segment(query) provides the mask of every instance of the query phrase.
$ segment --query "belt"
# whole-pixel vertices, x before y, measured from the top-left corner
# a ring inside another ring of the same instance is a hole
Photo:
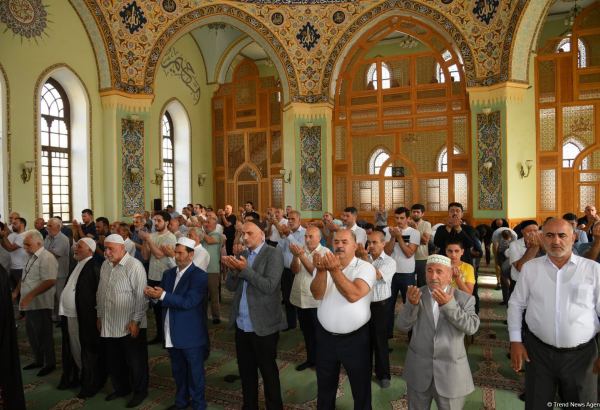
[[[574,347],[563,348],[559,348],[548,344],[539,339],[535,334],[528,330],[527,335],[532,337],[535,341],[550,349],[560,353],[577,351],[582,350],[589,346],[589,345],[596,340],[593,338],[588,341]]]
[[[322,329],[326,334],[337,337],[347,337],[352,336],[358,333],[364,328],[368,325],[368,323],[349,333],[335,333],[327,331],[321,324],[321,327]]]

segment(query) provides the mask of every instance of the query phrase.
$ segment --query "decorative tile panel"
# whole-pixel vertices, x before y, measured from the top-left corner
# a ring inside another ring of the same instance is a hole
[[[464,209],[467,210],[469,209],[468,191],[468,179],[466,173],[455,173],[454,178],[454,201],[462,204]]]
[[[563,107],[562,113],[563,115],[563,141],[572,138],[587,146],[591,145],[595,143],[594,126],[594,105],[583,105],[581,106],[575,106]]]
[[[546,109],[540,109],[539,119],[540,123],[540,151],[556,151],[556,119],[555,108],[548,108]]]
[[[300,144],[301,160],[300,164],[301,186],[301,211],[318,211],[322,210],[322,173],[321,164],[322,160],[321,149],[321,126],[315,126],[309,127],[305,126],[300,126]]]
[[[477,114],[477,163],[479,178],[478,184],[479,198],[479,209],[486,210],[502,210],[503,206],[502,185],[502,150],[501,115],[499,111],[495,111],[489,114]]]
[[[580,185],[580,190],[579,213],[583,213],[586,206],[589,205],[596,205],[596,187],[593,185]]]
[[[144,211],[145,190],[144,181],[144,122],[137,120],[121,119],[122,167],[121,172],[123,184],[122,191],[123,216],[130,216]],[[138,174],[133,177],[130,171],[133,168],[137,168]]]
[[[541,199],[540,197],[540,205],[541,211],[556,211],[556,173],[555,169],[544,169],[540,171],[540,186],[544,188],[540,190]],[[581,188],[586,188],[582,186]]]

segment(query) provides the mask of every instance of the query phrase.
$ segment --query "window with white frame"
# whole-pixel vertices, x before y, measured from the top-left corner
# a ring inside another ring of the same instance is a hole
[[[585,68],[587,65],[587,49],[582,39],[578,38],[577,63],[577,68]],[[556,52],[571,52],[571,43],[572,37],[564,37],[558,44],[556,48]]]
[[[162,117],[161,125],[162,133],[162,169],[164,173],[162,184],[162,198],[164,206],[171,205],[175,206],[175,193],[174,170],[174,131],[172,119],[168,111],[165,111]]]
[[[440,152],[438,155],[437,166],[439,172],[448,172],[448,154],[447,149],[445,146]],[[453,152],[456,156],[456,154],[460,154],[462,153],[460,149],[456,146],[454,146]]]
[[[391,87],[391,73],[389,68],[386,63],[381,63],[381,85],[382,89],[387,89]],[[377,64],[373,63],[367,72],[367,84],[372,84],[374,89],[378,89],[379,85],[379,81],[377,69]]]
[[[382,165],[388,160],[390,156],[388,152],[383,148],[378,148],[374,150],[369,159],[369,175],[379,175]],[[391,167],[387,167],[385,171],[385,176],[392,176],[392,171]]]

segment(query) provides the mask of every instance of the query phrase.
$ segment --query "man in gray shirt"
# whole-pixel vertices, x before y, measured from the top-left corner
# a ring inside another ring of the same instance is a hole
[[[58,263],[53,255],[43,247],[43,238],[40,232],[36,230],[31,230],[24,233],[23,247],[29,256],[23,270],[21,282],[13,293],[13,301],[16,297],[21,292],[20,310],[26,312],[26,326],[27,334],[34,356],[35,361],[23,368],[27,370],[43,367],[36,375],[44,376],[52,372],[55,368],[56,361],[54,350],[54,340],[52,334],[52,310],[54,306],[55,286],[57,275]]]
[[[56,290],[55,294],[53,316],[53,320],[58,320],[58,311],[60,296],[65,285],[69,272],[69,268],[70,242],[67,236],[61,232],[62,222],[59,218],[50,218],[47,224],[47,228],[48,234],[44,241],[44,248],[54,256],[58,263],[57,281],[55,286]]]

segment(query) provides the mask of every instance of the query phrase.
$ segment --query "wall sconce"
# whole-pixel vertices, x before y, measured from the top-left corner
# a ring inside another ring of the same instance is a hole
[[[161,185],[163,180],[164,172],[162,169],[158,169],[158,168],[154,170],[155,177],[155,181],[151,181],[151,183],[157,185]]]
[[[524,167],[523,163],[519,163],[519,171],[521,178],[527,178],[530,174],[530,172],[533,166],[533,161],[531,160],[527,160],[525,161],[525,165]]]
[[[199,173],[197,179],[198,186],[200,187],[204,186],[205,180],[206,182],[207,174],[205,173]]]
[[[35,165],[35,161],[26,161],[26,162],[22,164],[22,168],[21,177],[23,183],[27,183],[30,180],[33,169]]]
[[[491,114],[492,111],[490,107],[485,107],[482,109],[482,113],[487,116]]]
[[[131,182],[133,182],[136,178],[140,172],[140,168],[136,167],[131,167],[128,169],[129,173],[129,177]]]
[[[283,168],[279,171],[283,178],[284,183],[291,183],[291,170],[289,170],[289,171],[284,168]]]
[[[484,168],[488,173],[488,175],[491,171],[492,165],[493,167],[493,162],[488,160],[482,164]]]

